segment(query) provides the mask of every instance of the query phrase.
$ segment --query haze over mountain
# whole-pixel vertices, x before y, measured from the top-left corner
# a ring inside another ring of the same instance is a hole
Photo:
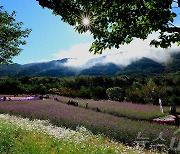
[[[103,60],[107,57],[105,56],[104,56],[87,61],[87,66],[83,68],[84,67],[77,67],[67,66],[68,62],[74,60],[73,58],[65,58],[58,60],[48,61],[50,62],[32,63],[23,65],[17,64],[6,66],[8,65],[1,65],[0,73],[0,77],[12,77],[33,76],[48,76],[57,77],[66,76],[87,75],[93,76],[102,75],[110,75],[108,76],[117,75],[131,74],[142,75],[148,75],[157,73],[170,72],[180,71],[180,52],[173,54],[167,63],[161,63],[153,60],[149,58],[144,57],[138,60],[137,60],[126,66],[120,65],[118,65],[114,63],[104,63]]]
[[[72,45],[71,47],[65,50],[60,50],[55,54],[53,54],[55,60],[56,59],[63,59],[64,57],[69,58],[73,58],[66,63],[67,66],[78,67],[87,68],[91,65],[92,66],[94,66],[94,58],[95,59],[101,63],[113,63],[119,66],[120,65],[126,66],[134,62],[143,58],[144,57],[148,58],[160,63],[165,63],[170,59],[171,55],[171,54],[180,52],[180,47],[175,44],[172,45],[171,48],[166,49],[158,48],[149,45],[149,44],[151,40],[157,37],[156,34],[152,34],[154,35],[147,37],[149,38],[143,41],[138,39],[133,40],[130,44],[126,44],[122,46],[121,45],[119,49],[111,48],[113,49],[107,49],[102,52],[102,54],[94,54],[89,52],[89,49],[91,45],[91,43],[85,43]]]

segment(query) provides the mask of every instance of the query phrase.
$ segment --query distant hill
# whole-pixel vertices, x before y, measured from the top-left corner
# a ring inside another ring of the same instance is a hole
[[[101,56],[103,57],[94,58],[87,61],[85,65],[86,65],[87,68],[92,67],[96,65],[102,64],[100,63],[107,57],[105,56]]]
[[[43,76],[56,77],[71,76],[75,76],[76,75],[76,71],[68,67],[59,67],[61,68],[52,69],[54,68],[48,69],[46,69],[39,72],[34,75],[36,76]]]
[[[0,65],[0,77],[12,77],[16,75],[23,67],[22,65],[18,64],[15,64],[11,65]]]
[[[1,65],[0,73],[0,77],[14,77],[31,76],[73,76],[75,75],[75,71],[73,71],[70,67],[66,67],[64,64],[70,59],[68,58],[63,58],[65,59],[58,60],[54,60],[49,62],[35,63],[28,64],[22,65],[18,64],[10,65]]]
[[[92,59],[87,62],[87,67],[83,69],[79,70],[79,68],[69,67],[65,64],[72,58],[66,58],[58,60],[55,60],[47,62],[37,63],[33,63],[22,65],[18,64],[10,65],[0,65],[0,77],[12,77],[33,76],[44,76],[59,77],[66,76],[87,75],[92,76],[105,75],[109,76],[118,75],[149,75],[167,72],[173,72],[180,71],[180,52],[178,53],[173,54],[171,60],[166,64],[162,64],[155,61],[151,59],[145,57],[141,59],[136,61],[125,67],[119,66],[113,63],[101,63],[105,57],[105,56],[99,57],[101,58],[96,58]]]
[[[165,71],[165,67],[164,65],[154,61],[148,58],[145,58],[145,57],[141,59],[132,63],[126,67],[125,66],[124,70],[121,71],[117,74],[126,74],[130,75],[134,74],[139,75],[148,75],[152,74],[163,73]]]
[[[108,76],[116,75],[117,72],[120,71],[120,67],[112,63],[107,63],[109,64],[96,64],[96,65],[91,67],[87,69],[82,70],[79,74],[80,75],[87,75],[91,76],[106,75],[110,75]]]
[[[166,71],[171,72],[180,71],[180,52],[176,53],[175,52],[172,56],[171,60],[169,62],[166,67]]]
[[[55,60],[48,62],[36,63],[29,65],[25,65],[15,76],[15,77],[28,76],[66,76],[66,73],[62,71],[67,70],[67,67],[63,66],[65,65],[63,64],[67,62],[69,58],[65,58],[60,60]],[[49,71],[49,75],[48,73]],[[75,75],[74,73],[73,75]]]

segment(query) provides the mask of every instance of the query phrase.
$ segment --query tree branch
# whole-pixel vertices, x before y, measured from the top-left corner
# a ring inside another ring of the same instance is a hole
[[[180,32],[180,27],[168,27],[164,29],[166,31],[171,33],[176,32]]]

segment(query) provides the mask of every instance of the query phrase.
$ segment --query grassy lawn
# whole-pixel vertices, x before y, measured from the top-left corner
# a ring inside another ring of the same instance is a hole
[[[20,117],[5,115],[0,114],[0,153],[17,154],[31,153],[34,154],[64,154],[73,153],[84,154],[88,153],[97,154],[105,153],[103,154],[118,153],[116,154],[123,153],[131,154],[146,153],[156,153],[151,150],[148,151],[144,149],[135,147],[124,146],[123,144],[110,140],[103,136],[98,135],[94,135],[86,129],[82,127],[77,128],[76,131],[59,127],[54,126],[49,123],[50,122],[38,120],[31,121],[28,119],[24,119]]]

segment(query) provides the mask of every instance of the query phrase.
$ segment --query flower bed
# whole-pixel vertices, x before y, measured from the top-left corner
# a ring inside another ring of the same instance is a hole
[[[22,101],[35,100],[39,100],[39,97],[32,96],[22,97],[15,97],[7,96],[5,99],[6,101]],[[4,99],[3,97],[0,97],[0,101],[3,101]]]
[[[152,120],[156,122],[167,123],[172,124],[170,123],[175,123],[175,118],[177,118],[173,115],[169,115],[164,117],[154,119]],[[180,116],[179,117],[180,119]]]
[[[101,112],[106,113],[117,116],[122,117],[126,117],[131,119],[140,120],[148,120],[150,121],[154,119],[154,118],[163,117],[167,115],[169,111],[169,107],[163,107],[164,111],[164,113],[161,113],[159,107],[160,106],[149,104],[137,104],[129,102],[121,102],[106,100],[101,100],[97,101],[89,99],[72,98],[68,97],[60,96],[56,96],[59,101],[65,103],[66,103],[70,100],[78,102],[78,105],[81,107],[86,108],[86,104],[87,106],[87,108],[90,109],[94,110],[98,108]]]
[[[94,111],[82,108],[75,106],[64,104],[50,99],[46,100],[29,101],[25,103],[22,101],[13,102],[15,101],[0,102],[0,113],[8,113],[12,115],[20,115],[24,117],[28,117],[32,119],[47,119],[53,124],[57,126],[62,126],[67,128],[76,129],[77,126],[81,126],[85,127],[90,130],[95,134],[102,134],[108,136],[108,137],[116,140],[126,144],[133,145],[139,141],[138,133],[142,134],[142,136],[147,138],[148,140],[147,146],[154,145],[156,146],[162,142],[168,149],[172,140],[174,136],[178,140],[180,139],[178,135],[174,135],[174,132],[178,129],[174,126],[171,126],[162,124],[152,123],[145,121],[137,121],[125,118],[117,117],[112,115]],[[163,134],[163,141],[159,141],[155,142],[160,134]]]

